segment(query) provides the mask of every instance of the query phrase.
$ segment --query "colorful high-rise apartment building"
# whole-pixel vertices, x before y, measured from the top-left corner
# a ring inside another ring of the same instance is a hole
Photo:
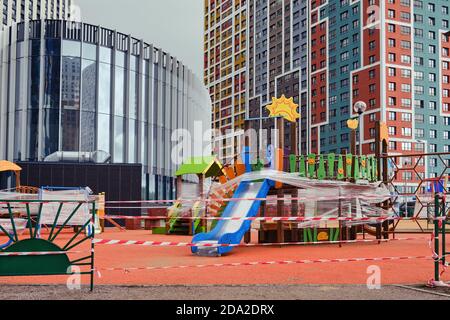
[[[363,154],[373,154],[375,150],[376,123],[380,121],[387,124],[389,135],[389,154],[412,154],[444,152],[450,152],[450,120],[448,111],[448,77],[449,39],[447,34],[449,27],[449,1],[378,0],[360,1],[343,0],[333,1],[311,2],[309,10],[310,29],[309,104],[311,112],[310,123],[311,152],[340,152],[349,145],[349,133],[346,127],[348,117],[357,117],[352,107],[359,101],[365,102],[368,108],[360,125],[363,135]],[[443,164],[435,157],[424,158],[411,157],[396,165],[407,167],[418,160],[416,171],[421,177],[437,177],[442,171]],[[397,180],[406,182],[404,188],[414,188],[420,179],[414,172],[406,170]]]
[[[8,26],[16,22],[23,22],[29,20],[51,19],[66,20],[70,18],[72,4],[72,0],[2,0],[2,5],[1,9],[2,15],[2,26]]]
[[[272,135],[270,131],[275,125],[274,120],[268,118],[268,112],[266,106],[271,103],[273,97],[279,97],[284,94],[287,98],[293,98],[294,102],[301,105],[301,112],[304,116],[308,111],[308,82],[307,78],[308,72],[308,13],[307,3],[298,0],[288,1],[271,1],[249,0],[248,6],[249,22],[249,38],[248,50],[249,54],[247,67],[248,87],[248,99],[247,118],[250,124],[249,128],[258,129],[265,129],[267,140],[270,144]],[[305,154],[308,149],[308,128],[307,117],[303,116],[298,125],[298,133],[293,125],[286,123],[284,142],[288,153],[300,150]],[[299,142],[299,146],[292,146],[293,142]]]
[[[246,118],[252,127],[258,129],[272,129],[275,121],[268,118],[266,107],[274,97],[285,95],[300,104],[302,117],[297,126],[297,132],[285,130],[286,151],[298,150],[317,153],[350,151],[350,131],[347,126],[347,119],[358,116],[352,108],[360,100],[368,105],[360,127],[363,133],[363,152],[370,155],[375,152],[376,122],[387,123],[390,138],[389,152],[393,154],[408,154],[450,152],[450,115],[449,102],[450,78],[449,1],[377,0],[354,1],[350,0],[307,1],[303,0],[248,0],[245,11],[244,4],[237,1],[205,1],[205,79],[214,103],[212,119],[216,129],[244,128],[241,121],[242,104],[237,100],[247,93]],[[238,72],[232,62],[232,44],[243,43],[243,34],[236,36],[236,15],[248,22],[247,46],[239,46],[243,57],[248,57]],[[439,175],[442,165],[438,159],[430,157],[419,162],[419,175],[433,177]],[[419,179],[410,172],[404,172],[404,180]],[[235,145],[232,137],[227,145]],[[293,148],[291,140],[299,144]],[[217,42],[219,37],[222,42],[220,46]],[[292,139],[294,133],[298,139]]]
[[[293,130],[285,130],[286,151],[296,150],[319,153],[334,152],[338,153],[350,151],[350,131],[347,126],[347,120],[358,116],[353,108],[356,103],[362,101],[368,106],[359,129],[363,132],[362,149],[365,154],[375,153],[376,124],[381,121],[387,124],[389,135],[389,153],[394,154],[408,154],[450,152],[450,120],[449,97],[450,83],[449,1],[378,0],[247,0],[248,37],[246,77],[247,87],[246,118],[251,127],[259,129],[272,129],[275,121],[267,118],[266,106],[271,103],[273,97],[279,97],[283,94],[294,99],[301,107],[302,119],[298,122],[297,139],[293,139]],[[443,165],[438,159],[431,157],[419,161],[419,175],[429,177],[439,176]],[[205,72],[217,84],[226,79],[218,73],[213,77],[211,68]],[[402,180],[418,180],[414,173],[404,172]],[[217,51],[209,50],[208,61],[221,58]],[[216,109],[212,119],[220,119],[220,109]],[[210,85],[212,95],[220,98],[218,92]],[[289,144],[291,140],[299,144],[295,148]],[[205,66],[211,67],[206,59]],[[206,11],[211,14],[211,7]]]
[[[246,105],[246,60],[247,38],[247,5],[246,0],[205,0],[204,57],[204,78],[205,84],[209,90],[213,106],[212,115],[212,125],[215,130],[214,139],[214,148],[225,162],[230,161],[239,153],[239,139],[243,135]]]

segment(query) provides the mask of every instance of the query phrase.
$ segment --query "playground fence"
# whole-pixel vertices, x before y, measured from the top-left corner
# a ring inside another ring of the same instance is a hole
[[[80,267],[80,275],[90,275],[90,287],[93,291],[94,281],[94,233],[93,222],[95,218],[96,206],[95,201],[87,199],[69,200],[58,200],[57,196],[53,195],[51,200],[39,200],[28,198],[24,203],[22,199],[14,200],[2,200],[0,206],[2,210],[0,214],[5,218],[0,219],[0,240],[6,239],[6,243],[0,244],[0,276],[35,276],[68,275],[74,274],[73,267]],[[69,226],[75,227],[74,232],[68,237],[61,237],[63,230]],[[89,252],[85,255],[79,248],[89,240],[91,243]],[[87,212],[82,210],[83,207],[87,208]],[[80,255],[73,258],[74,254]]]
[[[449,286],[442,281],[443,276],[446,271],[448,267],[447,256],[450,255],[450,252],[447,251],[446,240],[447,226],[450,225],[447,214],[447,207],[446,198],[441,195],[435,195],[435,216],[437,217],[444,218],[439,220],[437,218],[434,222],[434,231],[430,245],[433,249],[434,269],[434,280],[430,280],[429,286]]]

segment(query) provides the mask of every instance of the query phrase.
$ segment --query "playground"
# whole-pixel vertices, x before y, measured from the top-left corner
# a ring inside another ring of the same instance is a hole
[[[74,285],[80,283],[95,291],[96,286],[132,286],[213,286],[285,286],[326,285],[343,286],[367,285],[368,292],[371,286],[417,285],[421,288],[447,290],[449,277],[447,273],[448,175],[449,154],[413,154],[400,156],[388,154],[385,125],[379,123],[376,154],[368,156],[353,153],[299,155],[296,149],[287,154],[283,143],[284,129],[262,157],[256,158],[248,144],[233,163],[223,164],[214,156],[187,158],[177,171],[177,200],[111,201],[98,189],[96,194],[88,187],[59,187],[55,186],[23,187],[20,182],[20,167],[7,161],[0,162],[0,172],[9,172],[15,179],[15,188],[0,192],[0,286],[21,285]],[[445,165],[441,176],[430,179],[420,175],[425,160],[436,157]],[[292,106],[275,115],[278,128],[284,128],[288,120],[295,127],[297,116]],[[416,188],[410,186],[412,172],[417,174]],[[187,176],[196,178],[198,183],[187,183]],[[133,215],[120,214],[123,209],[133,210]]]
[[[155,207],[148,208],[146,216],[130,217],[107,215],[108,208],[114,208],[119,204],[106,202],[101,196],[91,197],[77,190],[41,190],[39,197],[46,200],[33,200],[38,196],[31,194],[10,193],[16,200],[3,200],[4,216],[10,218],[2,221],[2,230],[12,238],[4,235],[0,238],[3,246],[1,272],[15,276],[0,277],[0,285],[67,285],[68,272],[65,268],[72,266],[87,267],[79,278],[84,285],[94,281],[97,286],[166,286],[307,285],[359,285],[367,283],[369,267],[375,265],[380,268],[382,286],[397,285],[426,284],[433,279],[433,267],[436,263],[435,246],[431,238],[432,233],[410,232],[422,229],[433,230],[433,221],[396,216],[387,216],[372,210],[368,215],[362,205],[355,206],[347,201],[354,198],[345,192],[345,185],[339,182],[341,193],[337,199],[327,198],[332,204],[319,208],[317,199],[311,192],[298,199],[291,194],[288,202],[281,200],[275,186],[274,196],[268,200],[269,190],[261,194],[257,192],[241,194],[239,190],[245,183],[245,172],[240,179],[236,176],[221,185],[240,185],[229,200],[217,205],[217,199],[206,203],[225,208],[220,215],[204,216],[200,200],[186,201],[187,210],[183,209],[182,200],[167,208],[166,217],[151,215]],[[237,230],[247,221],[248,226],[236,239],[226,242],[203,239],[217,229],[231,230],[219,224],[231,222],[232,229]],[[262,204],[253,215],[237,216],[225,211],[236,203],[249,202],[248,208],[257,203]],[[367,194],[366,200],[378,202],[386,200],[385,189],[377,188]],[[270,170],[263,173],[292,184],[292,176]],[[43,246],[35,244],[14,248],[11,243],[23,244],[27,241],[43,242],[43,239],[51,239]],[[78,212],[83,204],[91,214],[80,218]],[[365,183],[360,186],[359,199],[364,198],[365,190],[371,184]],[[445,271],[438,260],[438,277],[444,276]],[[251,173],[251,180],[261,181],[260,173]],[[308,216],[303,210],[308,206],[317,214]],[[200,169],[210,165],[216,161],[210,159]],[[291,214],[276,212],[281,207]],[[390,219],[398,224],[392,233],[392,224]],[[323,182],[312,180],[317,184],[322,188]],[[293,203],[298,211],[292,215]],[[39,228],[35,221],[40,220],[43,225]],[[323,167],[319,159],[318,168]],[[87,230],[89,226],[97,232]],[[105,223],[113,222],[106,228]],[[95,247],[95,266],[93,255]]]

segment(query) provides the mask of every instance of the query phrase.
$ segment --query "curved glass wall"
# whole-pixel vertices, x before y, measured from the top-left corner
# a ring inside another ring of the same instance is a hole
[[[20,24],[14,25],[2,31],[10,42],[2,48],[3,62],[2,68],[8,68],[6,83],[9,97],[0,107],[6,115],[7,130],[0,127],[0,135],[8,141],[0,152],[0,157],[14,161],[43,161],[58,154],[61,161],[84,161],[97,151],[108,153],[111,163],[142,163],[145,173],[143,182],[145,198],[161,198],[174,196],[174,182],[173,176],[177,166],[171,162],[171,150],[175,143],[170,140],[173,129],[184,128],[193,132],[193,119],[204,120],[205,131],[210,128],[210,103],[209,94],[201,82],[181,63],[167,53],[146,43],[110,30],[87,24],[45,20],[47,21],[30,21],[29,29]],[[11,36],[19,30],[29,30],[20,37]],[[196,143],[192,136],[192,145]]]

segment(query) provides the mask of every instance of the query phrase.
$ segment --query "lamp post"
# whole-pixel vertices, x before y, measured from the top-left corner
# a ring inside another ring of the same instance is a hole
[[[363,117],[364,111],[365,113],[367,109],[367,105],[366,103],[362,101],[357,101],[359,102],[356,102],[353,108],[354,112],[358,114],[360,126],[359,124],[359,155],[363,155],[363,145],[364,129],[363,125],[364,125],[363,121],[364,121]]]

